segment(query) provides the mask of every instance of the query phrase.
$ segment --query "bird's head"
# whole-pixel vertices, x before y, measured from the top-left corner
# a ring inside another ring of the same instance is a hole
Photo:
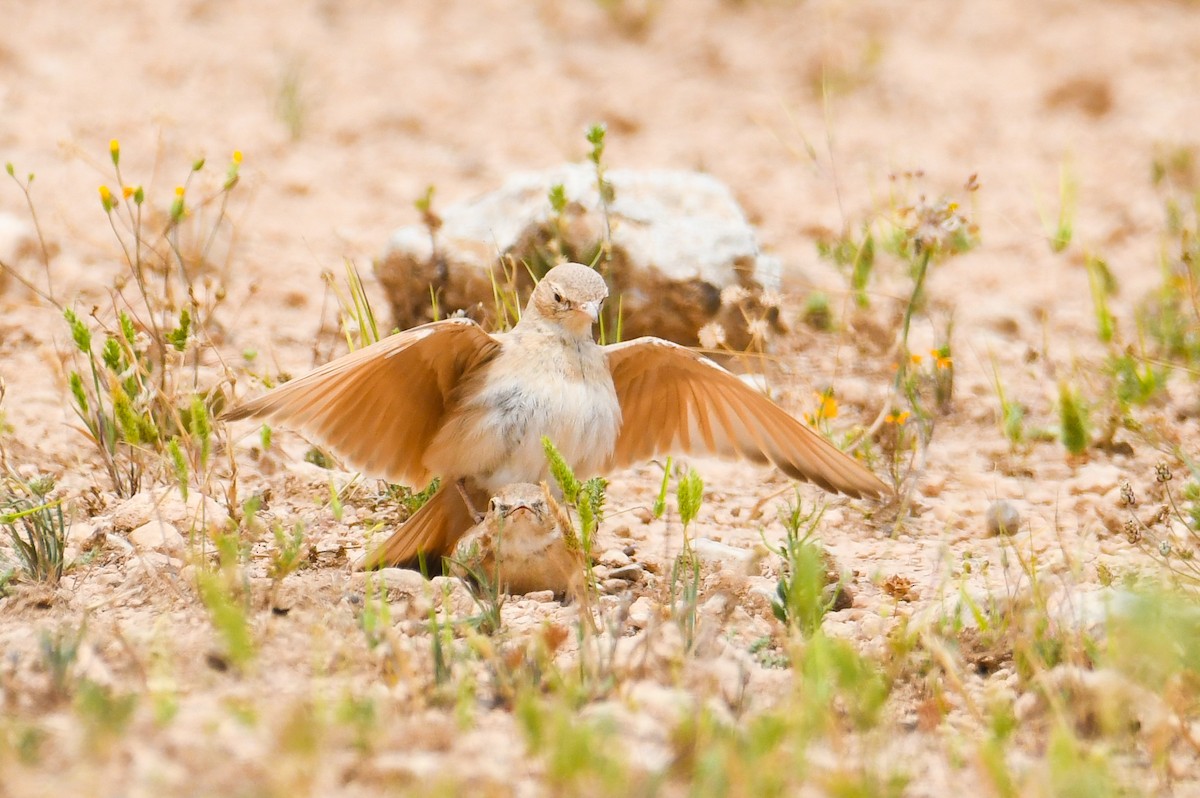
[[[489,502],[488,515],[493,521],[502,523],[525,522],[535,524],[544,524],[549,515],[549,509],[545,495],[541,486],[530,483],[514,483],[503,487]]]
[[[577,335],[590,334],[591,327],[598,318],[601,306],[609,291],[603,279],[593,268],[577,263],[566,263],[555,267],[548,272],[534,290],[525,313],[556,323]]]

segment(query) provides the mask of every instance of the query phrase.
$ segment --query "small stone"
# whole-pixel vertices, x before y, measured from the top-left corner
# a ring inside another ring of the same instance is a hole
[[[396,590],[410,594],[419,594],[427,589],[429,582],[420,572],[411,569],[395,568],[384,568],[377,571],[367,573],[363,575],[364,584],[372,581],[391,590]]]
[[[632,514],[643,524],[648,524],[655,519],[652,513],[647,507],[637,507],[632,510]]]
[[[71,524],[67,532],[66,537],[66,541],[82,548],[86,546],[97,536],[98,530],[95,524],[87,521],[77,521]]]
[[[706,538],[696,538],[692,543],[692,549],[700,560],[705,563],[727,569],[735,569],[750,562],[754,555],[752,551],[732,546]]]
[[[880,616],[873,614],[867,614],[860,620],[860,630],[865,637],[872,639],[882,637],[884,630],[884,624],[883,620]]]
[[[637,563],[630,563],[632,564],[612,570],[609,574],[609,579],[622,580],[628,582],[640,582],[644,575],[645,570],[641,564]]]
[[[1075,477],[1067,481],[1066,486],[1069,492],[1074,495],[1087,494],[1103,495],[1118,485],[1125,475],[1123,471],[1118,466],[1102,463],[1092,463],[1081,468]]]
[[[174,552],[183,552],[185,545],[185,540],[177,528],[169,522],[150,521],[133,530],[129,535],[129,541],[139,550],[143,551]]]
[[[465,615],[473,612],[476,606],[475,600],[469,588],[465,582],[457,577],[437,576],[431,580],[435,600],[443,606],[447,606],[457,615]]]
[[[985,523],[988,536],[1013,535],[1019,530],[1021,521],[1020,513],[1013,504],[1003,499],[999,499],[992,502],[987,509],[985,515]]]
[[[604,593],[611,595],[618,595],[626,592],[631,589],[631,583],[625,580],[613,578],[609,578],[600,582],[600,587]]]
[[[657,609],[653,601],[648,596],[641,596],[634,601],[630,606],[628,612],[628,619],[630,624],[636,628],[641,629],[646,628],[657,614]]]
[[[601,563],[613,568],[620,568],[631,564],[631,559],[625,552],[620,549],[613,548],[603,552],[599,558]]]
[[[180,496],[177,490],[156,489],[143,491],[120,504],[106,515],[108,521],[115,530],[130,530],[135,529],[151,521],[160,519],[173,525],[178,529],[203,530],[213,533],[224,531],[230,520],[228,513],[214,500],[191,490],[186,503]]]

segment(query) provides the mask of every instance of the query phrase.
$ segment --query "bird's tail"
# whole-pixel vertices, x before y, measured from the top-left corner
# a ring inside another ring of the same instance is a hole
[[[431,571],[440,573],[441,558],[449,553],[460,538],[474,525],[475,521],[458,488],[453,482],[446,481],[416,513],[400,526],[381,544],[369,551],[354,564],[355,571],[393,566],[416,567],[422,557]],[[478,511],[486,509],[487,493],[468,484],[466,489]]]

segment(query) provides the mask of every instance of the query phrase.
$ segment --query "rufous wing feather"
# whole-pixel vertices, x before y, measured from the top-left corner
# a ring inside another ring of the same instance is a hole
[[[429,500],[382,543],[369,551],[354,564],[355,570],[362,570],[393,566],[418,567],[422,554],[427,567],[433,572],[440,572],[442,557],[448,555],[461,537],[476,523],[456,484],[444,482]],[[477,509],[486,507],[489,497],[486,491],[476,488],[468,481],[466,489]]]
[[[708,358],[676,344],[655,338],[642,338],[605,347],[622,414],[622,427],[608,467],[624,467],[670,452],[742,457],[758,463],[771,463],[790,477],[815,483],[826,490],[858,497],[887,495],[891,490],[865,467],[836,448],[833,444]]]
[[[454,390],[466,376],[493,357],[501,344],[473,322],[456,319],[427,324],[392,336],[333,361],[225,414],[228,419],[258,417],[296,430],[342,457],[347,464],[367,475],[417,487],[425,485],[433,476],[424,465],[425,453],[441,425]]]

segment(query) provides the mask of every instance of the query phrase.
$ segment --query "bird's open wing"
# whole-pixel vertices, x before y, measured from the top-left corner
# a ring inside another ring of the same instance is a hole
[[[890,494],[886,485],[859,463],[714,362],[683,347],[657,338],[643,338],[605,347],[624,421],[609,466],[615,468],[641,462],[657,455],[671,452],[740,456],[756,462],[773,464],[790,477],[812,482],[828,490],[856,497]]]
[[[471,321],[457,319],[431,323],[397,334],[335,360],[225,414],[230,420],[255,416],[300,431],[320,445],[329,448],[365,474],[408,485],[425,485],[432,476],[423,464],[425,452],[443,422],[452,392],[464,377],[496,355],[501,343]]]

